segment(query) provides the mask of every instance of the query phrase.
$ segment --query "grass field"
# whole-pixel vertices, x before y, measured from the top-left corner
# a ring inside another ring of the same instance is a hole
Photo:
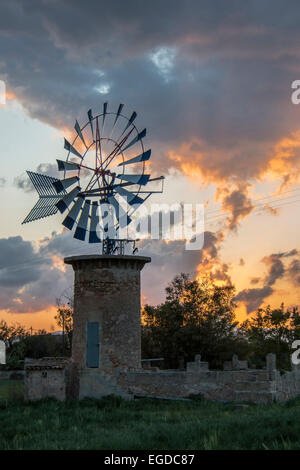
[[[237,408],[233,405],[213,403],[202,400],[189,402],[173,402],[142,399],[127,403],[117,397],[110,397],[100,400],[85,400],[81,402],[60,403],[54,400],[48,400],[27,404],[22,401],[22,382],[6,381],[6,385],[0,382],[0,449],[91,449],[114,450],[172,450],[221,449],[300,449],[300,398],[283,405],[251,405],[245,408]]]
[[[23,393],[24,388],[23,381],[21,380],[0,380],[0,403],[7,400],[12,401],[23,401]]]

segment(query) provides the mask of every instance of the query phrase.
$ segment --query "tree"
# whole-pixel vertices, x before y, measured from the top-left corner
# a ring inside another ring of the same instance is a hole
[[[6,363],[7,361],[6,367],[13,369],[20,368],[20,361],[24,359],[25,350],[24,339],[29,336],[29,331],[23,326],[17,323],[9,325],[2,319],[0,322],[0,340],[4,341],[6,345]]]
[[[241,337],[237,328],[238,323],[235,319],[234,287],[232,285],[220,286],[216,285],[207,276],[201,279],[191,280],[188,274],[181,273],[166,287],[166,302],[156,307],[146,305],[143,312],[142,343],[142,354],[148,356],[159,355],[164,356],[166,367],[177,367],[181,357],[186,361],[193,360],[195,354],[200,353],[204,360],[209,361],[212,367],[222,368],[223,361],[230,359],[234,351],[240,353],[242,345],[245,341]]]
[[[269,304],[266,308],[259,308],[254,315],[241,324],[241,329],[245,334],[251,350],[249,357],[251,363],[255,366],[261,367],[265,360],[266,354],[271,352],[276,354],[277,358],[277,365],[279,369],[285,370],[290,368],[291,345],[294,339],[300,338],[300,316],[297,308],[285,309],[283,302],[280,307],[272,310]]]
[[[23,342],[25,345],[25,356],[36,359],[44,357],[53,357],[62,356],[64,352],[62,342],[62,338],[48,333],[44,333],[40,334],[38,333],[31,336],[26,337]]]
[[[57,305],[57,313],[54,317],[58,326],[62,329],[64,334],[67,334],[68,340],[67,349],[71,350],[72,341],[73,325],[73,317],[74,313],[73,304],[73,299],[70,294],[68,289],[63,292],[60,298],[56,299]],[[63,343],[65,338],[63,337]],[[64,344],[64,350],[65,348],[65,342]]]
[[[6,346],[9,350],[13,345],[15,343],[21,339],[29,335],[29,331],[23,326],[17,323],[9,325],[3,320],[0,320],[0,340],[4,341],[6,345]]]
[[[64,329],[64,332],[68,335],[72,333],[73,329],[73,309],[69,307],[58,307],[57,312],[57,313],[54,318],[55,318],[56,322],[59,327]]]

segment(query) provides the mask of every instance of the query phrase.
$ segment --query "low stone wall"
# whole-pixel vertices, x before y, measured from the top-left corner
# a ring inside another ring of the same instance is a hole
[[[186,370],[149,370],[141,369],[134,371],[121,372],[115,371],[114,376],[107,377],[97,370],[89,370],[89,376],[93,387],[89,388],[89,381],[85,375],[84,380],[84,387],[80,386],[81,393],[80,398],[91,396],[98,398],[111,393],[129,397],[140,396],[153,396],[165,398],[186,398],[192,395],[202,394],[206,399],[219,401],[242,402],[247,401],[255,403],[271,403],[275,401],[285,401],[300,394],[300,368],[294,367],[291,372],[287,372],[282,375],[276,369],[276,356],[270,353],[266,358],[266,369],[248,369],[247,361],[239,361],[236,355],[231,361],[226,363],[223,370],[209,370],[208,362],[202,362],[199,355],[195,356],[195,361],[187,364]]]
[[[283,402],[300,395],[300,370],[299,366],[294,366],[292,371],[285,372],[282,376],[277,370],[275,375],[274,381],[276,385],[276,401]]]
[[[2,370],[4,371],[0,371],[0,380],[23,380],[24,378],[25,373],[24,370],[11,370],[13,371],[7,370]]]
[[[165,397],[182,398],[195,394],[201,394],[206,398],[210,400],[229,401],[251,401],[257,403],[265,403],[272,402],[275,397],[275,387],[273,381],[270,381],[266,371],[251,370],[247,371],[201,371],[195,372],[169,370],[156,372],[146,371],[129,372],[121,377],[120,380],[129,393],[136,395],[148,395]]]
[[[46,358],[25,365],[25,397],[28,401],[52,396],[62,401],[71,398],[82,399],[87,397],[98,398],[113,394],[129,399],[139,396],[153,396],[165,398],[186,398],[191,395],[202,394],[206,399],[220,401],[235,402],[271,403],[275,401],[285,401],[300,394],[300,368],[294,366],[292,371],[281,374],[276,369],[276,356],[270,353],[266,359],[266,369],[248,369],[246,361],[239,361],[235,355],[230,365],[228,361],[224,367],[227,370],[209,370],[208,362],[202,362],[199,355],[195,356],[195,361],[187,364],[186,370],[147,370],[143,369],[131,370],[115,369],[110,375],[97,367],[78,371],[70,359],[60,358]]]

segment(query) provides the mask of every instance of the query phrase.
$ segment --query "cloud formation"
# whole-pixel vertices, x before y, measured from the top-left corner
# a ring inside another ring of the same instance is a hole
[[[297,176],[299,171],[298,145],[292,136],[297,129],[297,111],[290,101],[290,85],[295,77],[295,65],[299,59],[297,44],[299,33],[294,11],[298,4],[292,0],[282,19],[282,2],[270,1],[244,3],[233,1],[212,3],[208,1],[184,0],[175,7],[172,0],[147,4],[134,0],[127,4],[120,2],[90,1],[88,6],[78,0],[59,1],[13,0],[0,6],[0,48],[1,56],[0,73],[7,81],[9,87],[31,116],[59,128],[66,127],[72,128],[76,117],[82,119],[90,105],[100,109],[100,103],[108,99],[112,107],[123,101],[131,108],[135,108],[150,131],[156,167],[165,168],[176,166],[190,176],[193,168],[203,180],[212,182],[256,179],[271,170],[286,181]],[[285,144],[293,146],[295,155],[283,159]]]
[[[261,261],[265,264],[268,270],[263,280],[257,277],[251,279],[250,283],[256,286],[259,282],[263,282],[263,287],[258,287],[246,289],[239,292],[235,299],[237,301],[244,303],[248,314],[251,313],[261,306],[261,305],[274,291],[274,286],[276,282],[284,277],[289,278],[295,285],[299,285],[300,279],[300,265],[299,252],[296,248],[286,252],[276,253],[263,257]],[[295,258],[288,264],[284,261],[290,258]]]
[[[19,236],[0,239],[0,301],[1,309],[13,313],[24,313],[37,312],[47,308],[55,304],[56,296],[72,283],[72,277],[56,267],[53,259],[50,253],[46,256],[39,250],[35,249],[33,243],[24,240]]]

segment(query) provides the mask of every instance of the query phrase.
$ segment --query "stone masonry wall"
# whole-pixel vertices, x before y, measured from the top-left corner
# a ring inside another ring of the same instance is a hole
[[[285,401],[300,394],[300,368],[294,367],[291,372],[287,372],[282,375],[276,369],[276,356],[270,353],[266,359],[266,368],[262,370],[256,369],[248,369],[245,361],[238,361],[237,356],[233,356],[232,367],[229,371],[227,363],[224,371],[209,370],[207,363],[201,362],[198,354],[194,363],[188,363],[186,371],[172,370],[150,371],[144,370],[128,372],[119,376],[118,381],[129,394],[138,395],[146,395],[162,397],[184,398],[192,394],[202,394],[206,399],[214,400],[240,402],[245,401],[256,403],[270,403],[274,401]]]
[[[74,378],[78,376],[73,373],[74,365],[72,361],[66,360],[62,361],[58,358],[48,358],[37,361],[33,364],[25,365],[25,397],[28,401],[48,397],[54,397],[60,400],[91,397],[96,398],[114,394],[130,400],[136,396],[152,396],[166,398],[186,398],[193,394],[202,394],[206,399],[219,401],[265,403],[270,403],[274,401],[285,401],[300,394],[300,368],[294,366],[292,371],[281,374],[276,369],[276,357],[272,354],[268,354],[266,362],[266,368],[261,370],[257,369],[247,369],[244,361],[238,361],[237,357],[233,358],[232,369],[228,371],[228,363],[225,367],[227,370],[209,370],[207,362],[201,362],[199,354],[195,361],[187,364],[186,370],[145,370],[141,368],[136,370],[115,369],[109,374],[99,369],[84,369],[79,373],[80,387]]]
[[[41,359],[28,361],[25,365],[24,390],[24,396],[26,401],[31,401],[51,397],[64,402],[67,398],[75,397],[70,388],[70,385],[74,389],[71,372],[72,370],[72,362],[66,358],[45,358]]]
[[[121,376],[119,380],[128,391],[135,395],[148,395],[162,397],[184,398],[194,394],[202,394],[205,398],[210,400],[231,401],[251,401],[257,403],[265,403],[272,402],[275,397],[275,386],[274,382],[270,380],[268,371],[264,370],[232,370],[230,371],[208,370],[207,363],[189,363],[186,371],[167,370],[163,370],[155,372],[149,371],[143,371],[129,372]]]

